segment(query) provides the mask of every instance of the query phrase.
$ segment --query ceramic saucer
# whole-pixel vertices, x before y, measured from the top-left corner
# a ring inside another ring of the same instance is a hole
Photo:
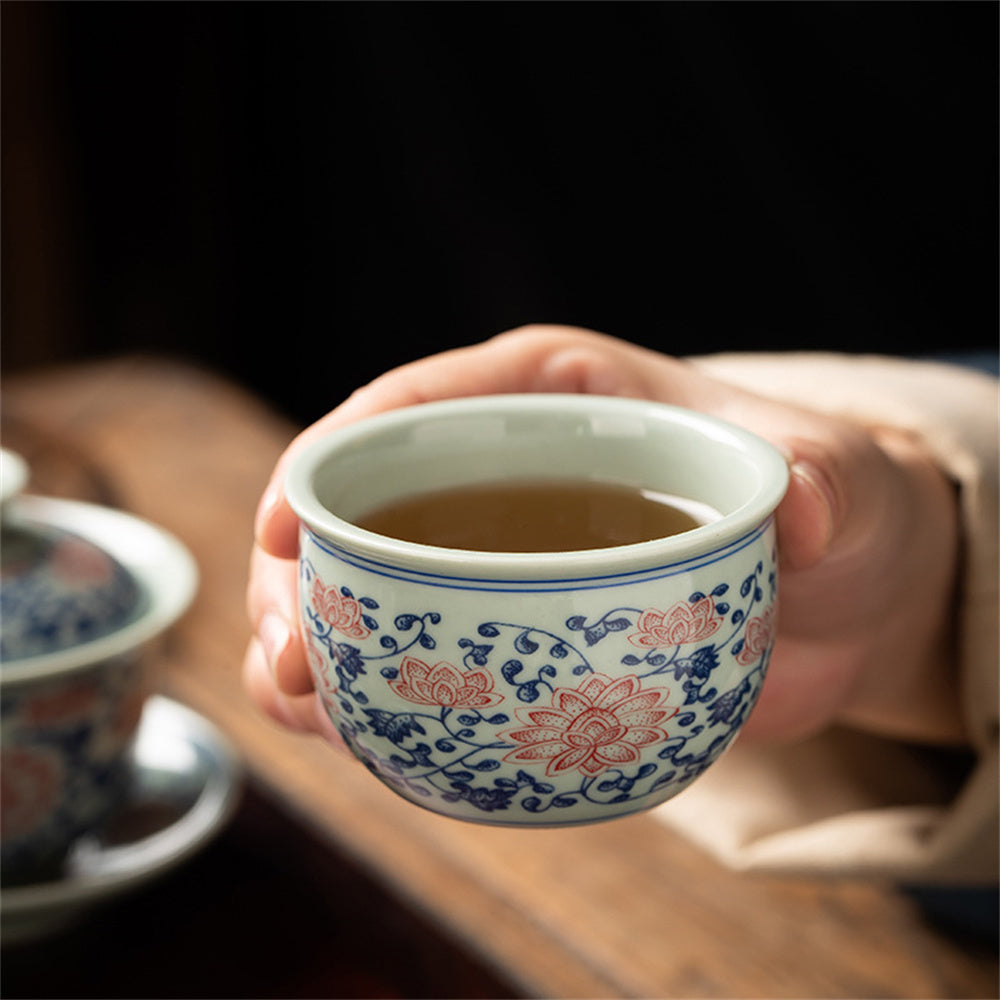
[[[60,877],[48,882],[0,889],[0,920],[4,945],[47,934],[71,922],[89,907],[136,888],[183,862],[211,839],[230,818],[240,797],[242,769],[238,756],[221,732],[203,716],[166,697],[154,696],[145,706],[135,746],[133,780],[128,802],[101,829],[80,839],[70,852]]]

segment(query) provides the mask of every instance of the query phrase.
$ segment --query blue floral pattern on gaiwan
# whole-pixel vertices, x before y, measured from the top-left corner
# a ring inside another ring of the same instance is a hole
[[[125,796],[132,767],[126,752],[136,731],[147,692],[141,661],[129,656],[74,672],[69,676],[16,685],[0,700],[0,723],[3,729],[3,751],[0,755],[0,838],[2,842],[0,881],[7,885],[56,877],[63,855],[74,839],[107,817]]]
[[[136,580],[120,563],[93,543],[77,535],[55,527],[16,522],[3,527],[3,562],[0,571],[0,662],[8,662],[64,650],[100,638],[123,627],[141,611],[142,594]]]

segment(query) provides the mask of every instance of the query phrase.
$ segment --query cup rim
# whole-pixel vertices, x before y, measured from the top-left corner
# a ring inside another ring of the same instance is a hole
[[[445,575],[467,575],[471,569],[477,577],[505,578],[611,574],[635,568],[667,565],[705,554],[750,534],[772,517],[788,486],[788,462],[777,448],[751,431],[712,415],[667,403],[626,397],[573,394],[525,393],[467,397],[403,406],[338,428],[305,446],[291,461],[284,477],[284,496],[304,527],[324,540],[361,557],[389,565]],[[679,424],[736,445],[762,469],[761,483],[755,494],[744,504],[719,519],[680,534],[627,545],[559,552],[500,552],[448,548],[401,540],[364,529],[333,513],[318,500],[312,485],[319,468],[335,453],[384,432],[394,430],[412,421],[415,415],[430,418],[523,413],[553,414],[566,411],[587,416],[627,415]]]
[[[9,660],[0,664],[0,688],[69,674],[133,652],[168,628],[184,613],[193,601],[199,582],[198,566],[191,553],[176,537],[153,523],[124,511],[85,502],[20,494],[17,500],[18,518],[64,529],[84,538],[105,550],[130,572],[143,593],[145,607],[137,616],[115,631],[86,642],[51,652]]]

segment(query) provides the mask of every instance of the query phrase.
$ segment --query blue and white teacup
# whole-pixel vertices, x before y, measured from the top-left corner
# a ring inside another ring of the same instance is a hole
[[[656,806],[683,790],[728,748],[751,712],[765,678],[773,641],[778,587],[774,512],[787,486],[787,463],[774,447],[746,431],[706,415],[658,403],[607,397],[531,394],[460,399],[400,409],[338,430],[299,453],[286,476],[286,496],[300,519],[300,623],[316,686],[327,712],[352,751],[389,787],[410,801],[447,816],[483,823],[537,827],[579,824],[619,817]],[[537,553],[470,551],[407,542],[359,528],[354,522],[373,508],[407,495],[469,484],[538,478],[606,481],[696,500],[718,511],[717,518],[678,535],[609,548]]]

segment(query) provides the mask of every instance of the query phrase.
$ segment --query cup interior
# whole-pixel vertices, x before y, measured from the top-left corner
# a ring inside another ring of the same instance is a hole
[[[772,512],[784,491],[788,477],[784,459],[770,444],[735,426],[699,413],[658,403],[607,397],[555,395],[523,395],[468,398],[397,410],[339,430],[308,448],[293,464],[285,487],[290,503],[302,519],[320,534],[345,539],[367,535],[351,523],[377,506],[412,494],[500,480],[527,479],[599,480],[697,500],[720,512],[718,521],[688,533],[724,528],[728,534],[753,527]]]

